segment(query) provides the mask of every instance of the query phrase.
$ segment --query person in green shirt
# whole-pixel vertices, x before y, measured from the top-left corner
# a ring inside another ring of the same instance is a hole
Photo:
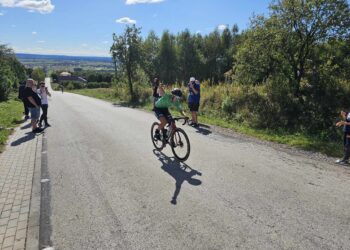
[[[166,138],[166,132],[167,132],[164,128],[167,123],[171,123],[173,127],[174,121],[170,112],[169,113],[169,109],[170,107],[174,107],[176,108],[181,112],[183,116],[187,116],[184,112],[180,102],[182,95],[183,95],[181,90],[177,88],[175,88],[170,92],[172,93],[165,93],[163,86],[164,85],[159,85],[158,89],[158,93],[160,97],[160,98],[156,101],[154,111],[157,118],[160,122],[160,124],[158,128],[155,132],[155,139],[160,140],[161,140],[160,133],[161,130],[163,134],[163,138]]]

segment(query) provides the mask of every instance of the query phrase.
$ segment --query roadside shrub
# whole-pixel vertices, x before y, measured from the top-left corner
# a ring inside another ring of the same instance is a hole
[[[80,89],[81,89],[85,87],[85,84],[80,82],[74,82],[70,81],[68,82],[64,82],[62,83],[65,89],[66,88],[67,90]]]
[[[8,100],[9,94],[10,96],[11,88],[11,84],[8,80],[3,78],[0,75],[0,101],[4,101]]]
[[[86,88],[92,89],[95,88],[108,88],[112,86],[112,84],[108,82],[89,82],[86,84]]]

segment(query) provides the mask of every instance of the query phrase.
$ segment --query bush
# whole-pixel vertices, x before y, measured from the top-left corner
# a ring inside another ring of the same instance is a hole
[[[4,101],[8,100],[11,90],[11,83],[6,79],[2,79],[0,75],[0,101]]]
[[[71,81],[67,82],[60,83],[63,84],[64,88],[68,90],[79,89],[81,89],[85,87],[85,83],[79,82],[74,82]]]
[[[112,84],[108,82],[88,82],[86,85],[86,87],[90,89],[97,88],[108,88],[112,86]]]

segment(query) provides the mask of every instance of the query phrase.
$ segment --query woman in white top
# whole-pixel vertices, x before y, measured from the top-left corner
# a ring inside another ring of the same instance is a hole
[[[52,97],[51,96],[50,92],[49,92],[47,87],[45,87],[45,82],[40,82],[40,87],[37,91],[41,98],[41,107],[43,112],[40,118],[39,122],[39,126],[42,127],[42,121],[44,121],[46,127],[49,127],[50,125],[47,120],[48,104],[48,96]]]

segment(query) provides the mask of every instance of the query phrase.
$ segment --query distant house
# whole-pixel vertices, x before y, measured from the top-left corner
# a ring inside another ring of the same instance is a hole
[[[67,72],[63,72],[56,78],[58,79],[58,83],[67,82],[76,82],[87,83],[87,80],[81,77],[77,76],[72,76],[71,73]]]

